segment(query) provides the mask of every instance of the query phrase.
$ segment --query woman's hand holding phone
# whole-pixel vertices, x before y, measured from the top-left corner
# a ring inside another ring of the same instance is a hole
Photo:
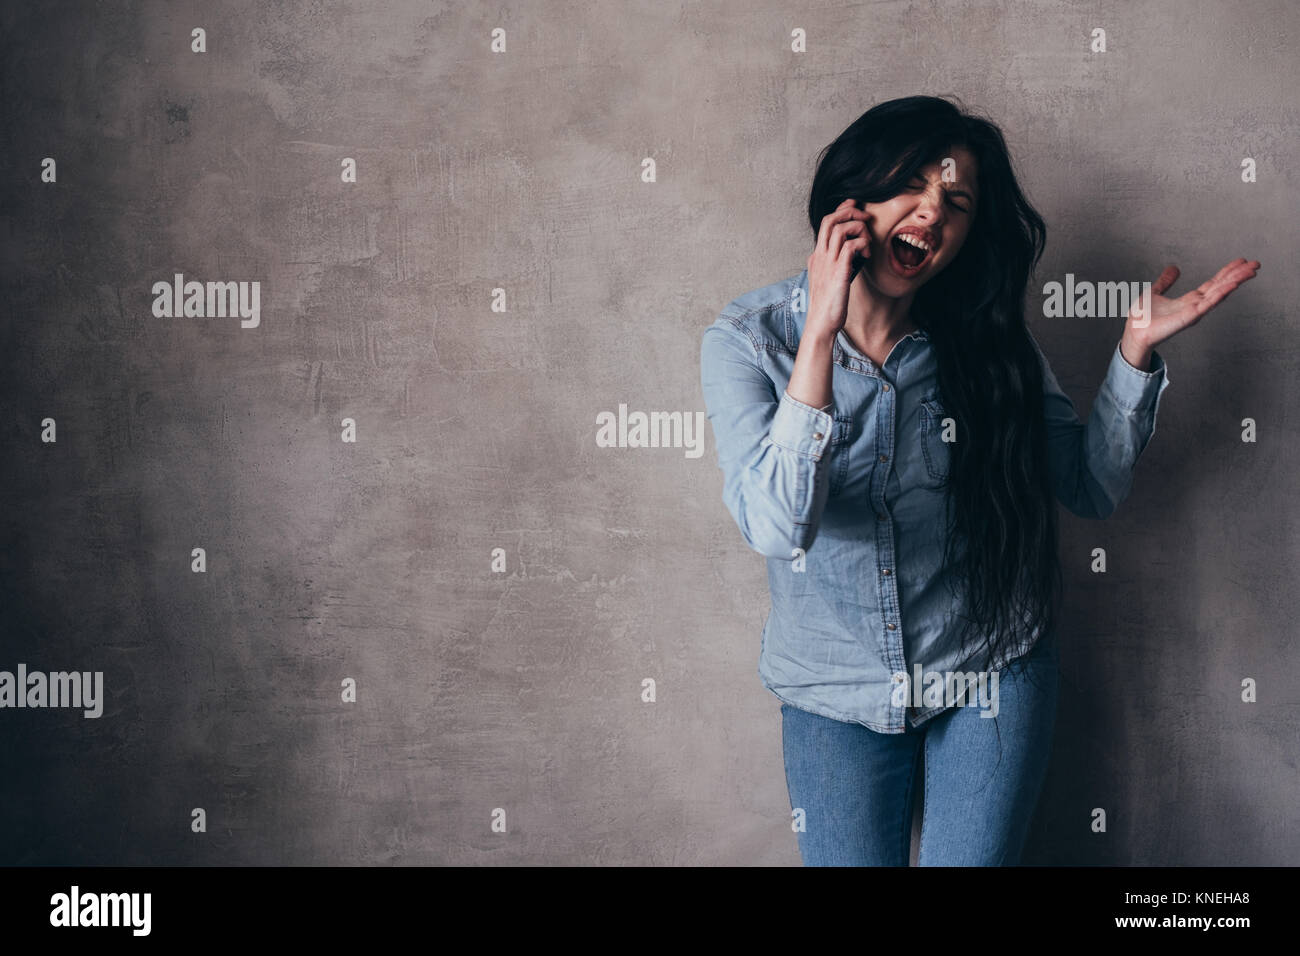
[[[825,342],[830,342],[846,322],[850,286],[863,260],[871,255],[869,223],[873,214],[858,207],[856,200],[849,198],[824,217],[820,225],[815,249],[808,259],[809,285],[808,315],[803,334]]]
[[[847,199],[824,218],[820,225],[815,249],[808,259],[809,291],[808,312],[793,370],[786,389],[790,397],[814,408],[822,408],[832,402],[832,360],[835,337],[846,321],[850,286],[862,261],[870,257],[870,212],[858,208],[855,200]]]

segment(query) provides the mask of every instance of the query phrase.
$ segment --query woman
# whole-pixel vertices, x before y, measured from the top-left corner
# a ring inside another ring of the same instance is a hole
[[[808,207],[816,244],[803,273],[734,299],[702,337],[702,383],[724,479],[724,501],[749,545],[766,556],[771,600],[758,667],[763,684],[781,700],[786,776],[801,855],[806,865],[907,865],[915,762],[924,752],[924,808],[919,862],[923,865],[993,865],[1017,863],[1045,772],[1055,715],[1058,653],[1054,630],[1060,586],[1055,500],[1082,517],[1105,519],[1129,493],[1135,464],[1154,432],[1158,401],[1169,380],[1156,346],[1196,321],[1257,270],[1260,262],[1235,259],[1201,287],[1173,300],[1163,296],[1180,274],[1172,265],[1121,316],[1125,327],[1086,425],[1081,423],[1026,326],[1022,300],[1045,241],[1044,223],[1020,190],[999,128],[942,99],[913,96],[877,105],[854,122],[820,156]]]

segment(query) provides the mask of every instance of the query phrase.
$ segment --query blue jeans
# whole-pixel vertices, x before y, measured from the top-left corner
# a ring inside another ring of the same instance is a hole
[[[858,724],[835,720],[782,704],[784,762],[792,811],[802,807],[804,828],[798,832],[799,851],[806,866],[907,866],[909,858],[915,764],[923,750],[925,771],[923,820],[918,862],[924,866],[1014,865],[1018,862],[1050,756],[1057,701],[1059,646],[1055,634],[1042,637],[1030,652],[999,672],[997,717],[982,717],[979,706],[955,706],[900,734],[882,734]]]

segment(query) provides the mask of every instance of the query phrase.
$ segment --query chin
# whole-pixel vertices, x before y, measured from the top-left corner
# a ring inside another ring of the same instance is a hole
[[[913,292],[924,284],[932,276],[931,272],[927,270],[910,278],[901,277],[892,272],[888,266],[882,263],[868,271],[864,269],[864,276],[869,280],[869,284],[879,293],[890,298],[898,298]]]

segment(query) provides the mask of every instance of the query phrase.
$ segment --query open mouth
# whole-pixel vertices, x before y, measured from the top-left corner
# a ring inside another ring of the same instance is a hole
[[[926,238],[909,232],[895,234],[889,242],[890,264],[896,273],[905,278],[916,275],[933,255],[933,243]]]

